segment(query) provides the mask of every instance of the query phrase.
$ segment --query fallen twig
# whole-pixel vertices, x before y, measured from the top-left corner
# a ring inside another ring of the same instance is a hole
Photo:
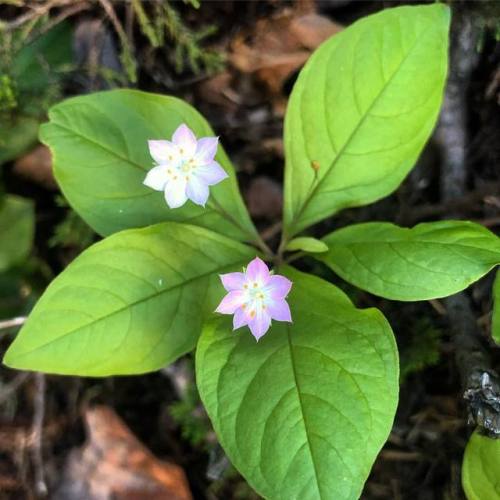
[[[441,192],[444,204],[464,197],[466,190],[466,149],[467,145],[466,126],[467,117],[466,102],[466,93],[471,74],[477,62],[478,57],[476,47],[478,32],[470,15],[461,15],[456,4],[457,11],[453,17],[450,73],[437,133],[443,154],[441,177]],[[460,373],[464,392],[463,397],[467,403],[470,422],[475,424],[486,434],[492,437],[500,438],[500,386],[498,376],[492,368],[490,358],[483,344],[483,340],[473,313],[469,296],[463,292],[444,299],[451,327],[455,349],[455,360]],[[456,217],[454,211],[450,210],[448,217]]]
[[[0,321],[0,331],[5,329],[9,329],[14,327],[21,326],[26,322],[27,318],[28,317],[17,317],[8,320],[4,320]]]
[[[35,373],[35,385],[36,391],[34,401],[34,410],[32,430],[33,442],[33,449],[32,449],[34,468],[35,482],[35,489],[37,494],[42,497],[47,496],[48,490],[45,480],[43,457],[43,425],[45,413],[45,398],[46,386],[45,375],[41,373]]]

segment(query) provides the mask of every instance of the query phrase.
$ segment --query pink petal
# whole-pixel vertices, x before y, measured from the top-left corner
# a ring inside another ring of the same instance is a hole
[[[178,127],[174,133],[172,138],[172,142],[179,147],[181,155],[185,158],[187,157],[191,157],[195,154],[197,145],[197,140],[190,128],[183,124]]]
[[[218,312],[224,314],[233,314],[239,308],[244,304],[245,294],[241,291],[231,291],[223,298],[216,310]]]
[[[186,182],[183,176],[178,176],[177,179],[171,179],[166,185],[164,194],[166,202],[170,208],[177,208],[183,205],[187,201],[186,188]]]
[[[259,309],[256,313],[255,317],[248,322],[248,325],[252,334],[256,338],[257,342],[268,330],[271,324],[271,317],[266,312]]]
[[[275,300],[284,299],[288,294],[292,286],[292,282],[283,276],[279,275],[272,275],[269,280],[266,286],[266,290],[269,291],[271,297]]]
[[[240,272],[235,272],[219,275],[221,280],[224,287],[227,291],[236,290],[242,290],[244,285],[246,282],[246,278],[244,273]]]
[[[178,155],[177,149],[170,141],[164,140],[148,140],[149,151],[151,156],[158,164],[163,164],[171,162],[175,160]]]
[[[168,180],[166,171],[166,167],[162,166],[156,166],[150,170],[147,174],[145,180],[144,178],[143,184],[155,190],[159,191],[163,191]]]
[[[249,318],[247,314],[244,309],[240,307],[235,311],[233,319],[233,330],[235,330],[244,326],[248,324]]]
[[[209,189],[207,185],[200,180],[194,176],[190,176],[189,180],[187,183],[186,193],[188,198],[198,205],[205,206],[209,195]]]
[[[246,272],[246,276],[248,281],[257,282],[262,285],[266,285],[270,278],[269,270],[266,264],[258,257],[257,257],[249,263]]]
[[[199,177],[203,182],[209,185],[214,185],[229,177],[225,170],[215,161],[213,161],[207,165],[200,166],[195,169],[195,175]]]
[[[270,301],[266,303],[267,310],[270,316],[274,320],[281,321],[292,322],[291,314],[289,306],[285,300],[276,300],[274,301]]]
[[[216,154],[218,146],[218,137],[206,137],[200,139],[197,143],[197,147],[195,157],[198,161],[200,165],[204,165],[208,164],[212,162]]]

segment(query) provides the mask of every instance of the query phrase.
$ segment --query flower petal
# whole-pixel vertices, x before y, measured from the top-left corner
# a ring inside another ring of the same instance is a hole
[[[270,316],[274,320],[281,321],[292,322],[291,314],[290,309],[288,304],[285,300],[281,299],[282,300],[272,300],[266,303],[267,310]]]
[[[269,279],[266,288],[272,299],[276,300],[283,299],[288,295],[292,286],[292,282],[283,276],[279,275],[272,275]]]
[[[213,161],[208,164],[200,166],[195,169],[194,172],[202,181],[208,185],[214,185],[229,177],[226,171],[222,168],[218,162]]]
[[[165,140],[148,140],[149,151],[151,156],[158,164],[170,163],[178,158],[178,154],[177,147],[169,141]]]
[[[187,181],[187,186],[186,191],[187,197],[195,203],[204,207],[207,201],[209,194],[209,189],[207,185],[201,180],[194,176],[190,176],[189,181]]]
[[[248,322],[248,325],[252,334],[256,338],[257,342],[268,330],[271,324],[271,317],[266,312],[259,308],[256,312],[255,317]]]
[[[244,304],[245,294],[241,291],[231,291],[224,297],[220,303],[215,311],[224,314],[233,314],[239,308]]]
[[[256,282],[260,285],[266,285],[270,279],[270,275],[269,270],[266,264],[258,257],[257,257],[249,263],[246,272],[246,276],[248,281]]]
[[[150,170],[147,174],[145,180],[144,178],[143,184],[155,190],[159,191],[163,191],[168,180],[167,172],[166,167],[162,166],[156,166]]]
[[[200,165],[204,165],[208,164],[212,162],[216,154],[218,146],[218,137],[205,137],[200,139],[197,143],[197,147],[195,155],[195,158]]]
[[[249,318],[247,314],[244,309],[241,307],[235,311],[233,319],[233,330],[235,330],[244,326],[248,324]]]
[[[242,290],[244,285],[246,282],[246,277],[244,273],[240,272],[234,272],[232,273],[228,273],[219,275],[221,280],[224,287],[227,291],[236,290]]]
[[[181,124],[174,133],[172,138],[172,142],[179,147],[179,151],[182,157],[187,158],[191,158],[195,154],[197,146],[197,141],[196,137],[189,127],[185,124]]]
[[[166,184],[164,193],[166,202],[170,208],[177,208],[183,205],[187,201],[186,188],[186,182],[184,177],[179,175],[176,179],[173,178]]]

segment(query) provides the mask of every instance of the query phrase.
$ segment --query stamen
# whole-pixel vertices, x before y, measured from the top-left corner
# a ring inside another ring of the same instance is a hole
[[[254,310],[250,312],[250,317],[253,318],[254,318],[256,314],[255,310]]]
[[[256,282],[254,282],[253,287],[256,288],[258,287],[258,283]]]

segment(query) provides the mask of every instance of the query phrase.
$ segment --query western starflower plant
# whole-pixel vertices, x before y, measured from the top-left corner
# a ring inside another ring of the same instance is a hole
[[[197,140],[192,130],[185,124],[181,124],[174,133],[171,141],[165,140],[148,140],[149,151],[156,164],[147,174],[144,181],[145,185],[155,190],[164,192],[166,202],[170,208],[177,208],[183,205],[189,199],[195,203],[204,207],[209,195],[209,187],[217,184],[229,176],[214,158],[218,147],[218,137],[204,137]]]
[[[305,254],[328,267],[351,284],[379,296],[402,301],[428,300],[456,293],[482,277],[500,262],[500,238],[482,226],[466,221],[436,221],[406,229],[387,222],[354,224],[323,235],[309,232],[312,225],[346,208],[366,205],[393,193],[410,171],[431,134],[440,110],[447,70],[449,8],[442,4],[394,7],[359,20],[321,45],[312,55],[296,81],[286,111],[284,137],[285,150],[283,228],[280,243],[262,241],[243,203],[233,166],[206,120],[192,107],[179,99],[130,90],[116,90],[71,98],[53,107],[40,138],[53,152],[55,175],[69,203],[104,239],[84,251],[49,285],[3,359],[12,368],[85,376],[137,374],[159,369],[196,349],[196,376],[199,392],[218,437],[230,460],[262,497],[270,499],[320,499],[351,500],[359,497],[377,454],[389,435],[397,406],[399,377],[397,346],[389,324],[379,309],[358,309],[347,295],[333,284],[291,266]],[[246,332],[232,330],[246,324],[259,342]]]

